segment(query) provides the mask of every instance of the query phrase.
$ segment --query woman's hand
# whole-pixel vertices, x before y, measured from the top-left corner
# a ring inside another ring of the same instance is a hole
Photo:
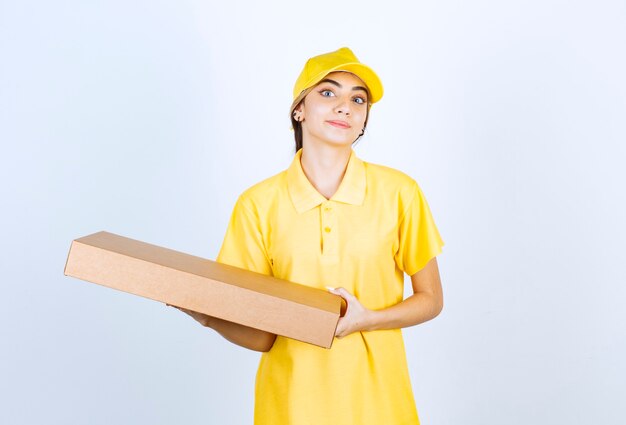
[[[437,316],[443,308],[443,296],[437,261],[434,256],[422,269],[411,276],[412,285],[414,293],[399,303],[379,310],[368,310],[351,294],[343,288],[328,288],[330,292],[340,296],[346,300],[348,306],[345,317],[340,319],[335,334],[338,338],[357,331],[370,331],[392,329],[398,329],[423,323]]]
[[[375,312],[364,307],[355,296],[342,287],[336,288],[326,287],[332,293],[340,296],[346,301],[347,307],[345,315],[340,317],[335,334],[336,337],[341,338],[355,332],[369,330],[369,327],[373,324],[375,317]]]
[[[210,324],[211,316],[210,316],[197,312],[180,307],[168,304],[165,305],[172,307],[173,307],[189,315],[203,326],[208,327],[210,327]]]

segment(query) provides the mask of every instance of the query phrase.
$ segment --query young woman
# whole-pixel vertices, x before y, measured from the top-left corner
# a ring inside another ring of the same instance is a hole
[[[216,330],[232,342],[254,350],[263,351],[256,380],[255,424],[342,424],[418,424],[400,328],[411,326],[430,320],[439,314],[444,303],[436,258],[443,244],[422,191],[414,180],[400,171],[359,160],[351,146],[364,133],[371,105],[383,96],[382,84],[372,69],[361,63],[347,47],[309,59],[295,85],[291,115],[296,141],[296,154],[288,169],[249,188],[237,200],[217,261],[333,292],[347,300],[347,312],[339,321],[332,349],[327,349],[184,310],[201,323]],[[403,300],[404,272],[412,277],[413,295]]]

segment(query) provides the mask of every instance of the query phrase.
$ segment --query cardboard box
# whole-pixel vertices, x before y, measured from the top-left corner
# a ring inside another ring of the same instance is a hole
[[[209,260],[105,232],[100,232],[72,241],[65,269],[65,275],[74,277],[165,303],[177,306],[323,347],[331,348],[340,313],[342,300],[339,296],[317,289],[219,263]]]

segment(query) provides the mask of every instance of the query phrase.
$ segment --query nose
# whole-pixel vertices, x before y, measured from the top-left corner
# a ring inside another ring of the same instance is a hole
[[[350,115],[350,111],[349,104],[345,99],[343,99],[339,101],[335,107],[335,112],[340,114],[342,113],[346,115]]]

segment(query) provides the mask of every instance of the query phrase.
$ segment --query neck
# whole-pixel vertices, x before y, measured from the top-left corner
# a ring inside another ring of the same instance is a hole
[[[330,199],[337,190],[343,178],[352,151],[351,146],[342,146],[338,147],[325,145],[314,145],[312,144],[303,146],[301,160],[302,168],[306,176],[313,186],[326,198]]]

